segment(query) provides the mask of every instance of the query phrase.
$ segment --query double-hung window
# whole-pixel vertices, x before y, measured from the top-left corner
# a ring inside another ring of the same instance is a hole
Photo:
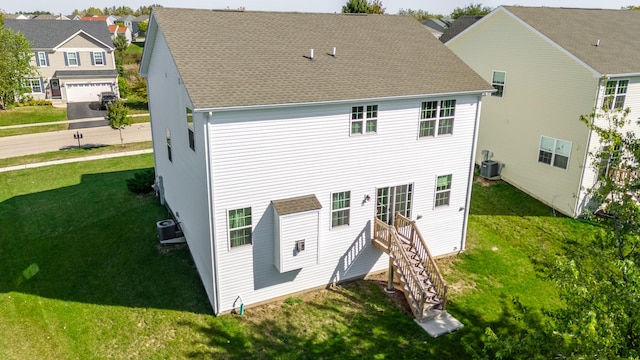
[[[48,65],[48,58],[46,52],[36,52],[36,62],[39,67],[47,67]]]
[[[441,100],[437,101],[428,101],[422,102],[421,108],[419,130],[419,137],[432,137],[449,134],[453,133],[456,100]]]
[[[438,176],[436,184],[435,203],[435,207],[450,205],[450,195],[451,191],[452,175],[450,174],[448,175]]]
[[[540,141],[538,158],[538,162],[546,164],[563,169],[567,169],[571,151],[572,143],[568,141],[542,136]]]
[[[356,106],[352,107],[351,119],[350,124],[350,135],[359,134],[369,134],[377,132],[378,105],[368,105],[366,106]]]
[[[250,244],[252,244],[252,222],[251,207],[236,209],[228,211],[229,236],[230,242],[230,247],[235,247]]]
[[[186,116],[188,132],[188,139],[189,147],[193,150],[195,151],[195,138],[194,133],[193,114],[193,110],[189,108],[186,108]]]
[[[66,65],[72,67],[81,65],[80,64],[79,57],[77,52],[66,52],[65,55]]]
[[[332,216],[332,228],[335,227],[345,225],[349,225],[350,215],[350,191],[344,192],[332,193],[332,204],[331,208]]]
[[[104,66],[105,64],[105,59],[104,52],[92,52],[92,59],[93,65],[98,66]]]
[[[629,80],[609,80],[606,85],[604,101],[603,102],[603,108],[605,111],[614,110],[619,110],[623,109],[626,97],[628,86]]]
[[[492,78],[492,85],[496,91],[490,94],[493,96],[499,97],[503,97],[505,83],[506,77],[506,73],[503,71],[493,71]]]
[[[27,78],[25,84],[28,89],[29,87],[31,93],[41,93],[43,92],[42,87],[42,83],[40,78]]]

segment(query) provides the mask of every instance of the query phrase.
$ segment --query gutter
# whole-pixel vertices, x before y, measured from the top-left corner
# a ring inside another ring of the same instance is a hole
[[[213,184],[212,177],[211,155],[209,150],[205,151],[206,171],[207,198],[209,217],[208,221],[209,229],[209,240],[211,244],[211,264],[213,284],[212,283],[213,299],[212,297],[213,303],[212,305],[214,314],[217,315],[220,313],[219,282],[219,276],[216,245],[214,230],[214,216],[215,218],[212,184]],[[206,149],[210,149],[211,142],[210,139],[210,116],[206,116],[205,132],[206,142]]]

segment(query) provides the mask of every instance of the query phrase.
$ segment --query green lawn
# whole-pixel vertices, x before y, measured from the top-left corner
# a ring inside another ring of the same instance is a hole
[[[35,126],[23,127],[4,129],[0,129],[0,137],[4,137],[21,135],[48,132],[60,131],[68,129],[68,124],[63,124],[43,125]]]
[[[449,311],[466,325],[458,332],[433,339],[417,327],[408,313],[396,305],[381,289],[384,284],[374,281],[359,281],[246,310],[245,316],[213,316],[187,249],[160,251],[157,245],[155,222],[168,216],[155,197],[131,195],[126,189],[124,180],[137,171],[153,166],[153,154],[63,165],[0,174],[0,359],[48,358],[117,359],[217,358],[224,359],[400,359],[446,359],[469,358],[481,349],[480,341],[487,326],[510,331],[502,309],[511,296],[517,296],[528,306],[553,308],[561,305],[553,284],[544,278],[546,266],[556,255],[567,251],[567,239],[588,237],[593,229],[589,224],[553,214],[552,210],[506,184],[474,185],[467,248],[460,256],[438,260],[450,288]],[[27,281],[22,272],[37,263],[39,272]]]
[[[49,106],[27,106],[23,107],[16,107],[0,111],[0,126],[4,126],[37,123],[41,123],[68,120],[67,119],[66,109]]]

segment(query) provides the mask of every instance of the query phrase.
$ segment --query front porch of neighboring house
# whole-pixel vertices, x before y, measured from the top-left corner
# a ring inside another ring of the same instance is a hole
[[[422,235],[415,223],[398,212],[393,219],[391,225],[377,217],[374,221],[373,245],[389,255],[389,279],[387,290],[393,291],[393,277],[397,276],[404,294],[418,324],[433,337],[454,331],[462,327],[462,324],[446,312],[447,293],[448,289],[446,283],[442,277]]]

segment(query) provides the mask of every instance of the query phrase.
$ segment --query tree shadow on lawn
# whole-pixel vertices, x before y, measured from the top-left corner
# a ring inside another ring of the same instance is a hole
[[[211,309],[187,247],[171,251],[161,251],[157,239],[156,222],[169,216],[153,195],[134,195],[128,191],[124,180],[133,176],[138,170],[82,175],[80,184],[31,194],[16,196],[0,203],[0,292],[20,292],[55,299],[94,304],[169,309],[210,314]]]

